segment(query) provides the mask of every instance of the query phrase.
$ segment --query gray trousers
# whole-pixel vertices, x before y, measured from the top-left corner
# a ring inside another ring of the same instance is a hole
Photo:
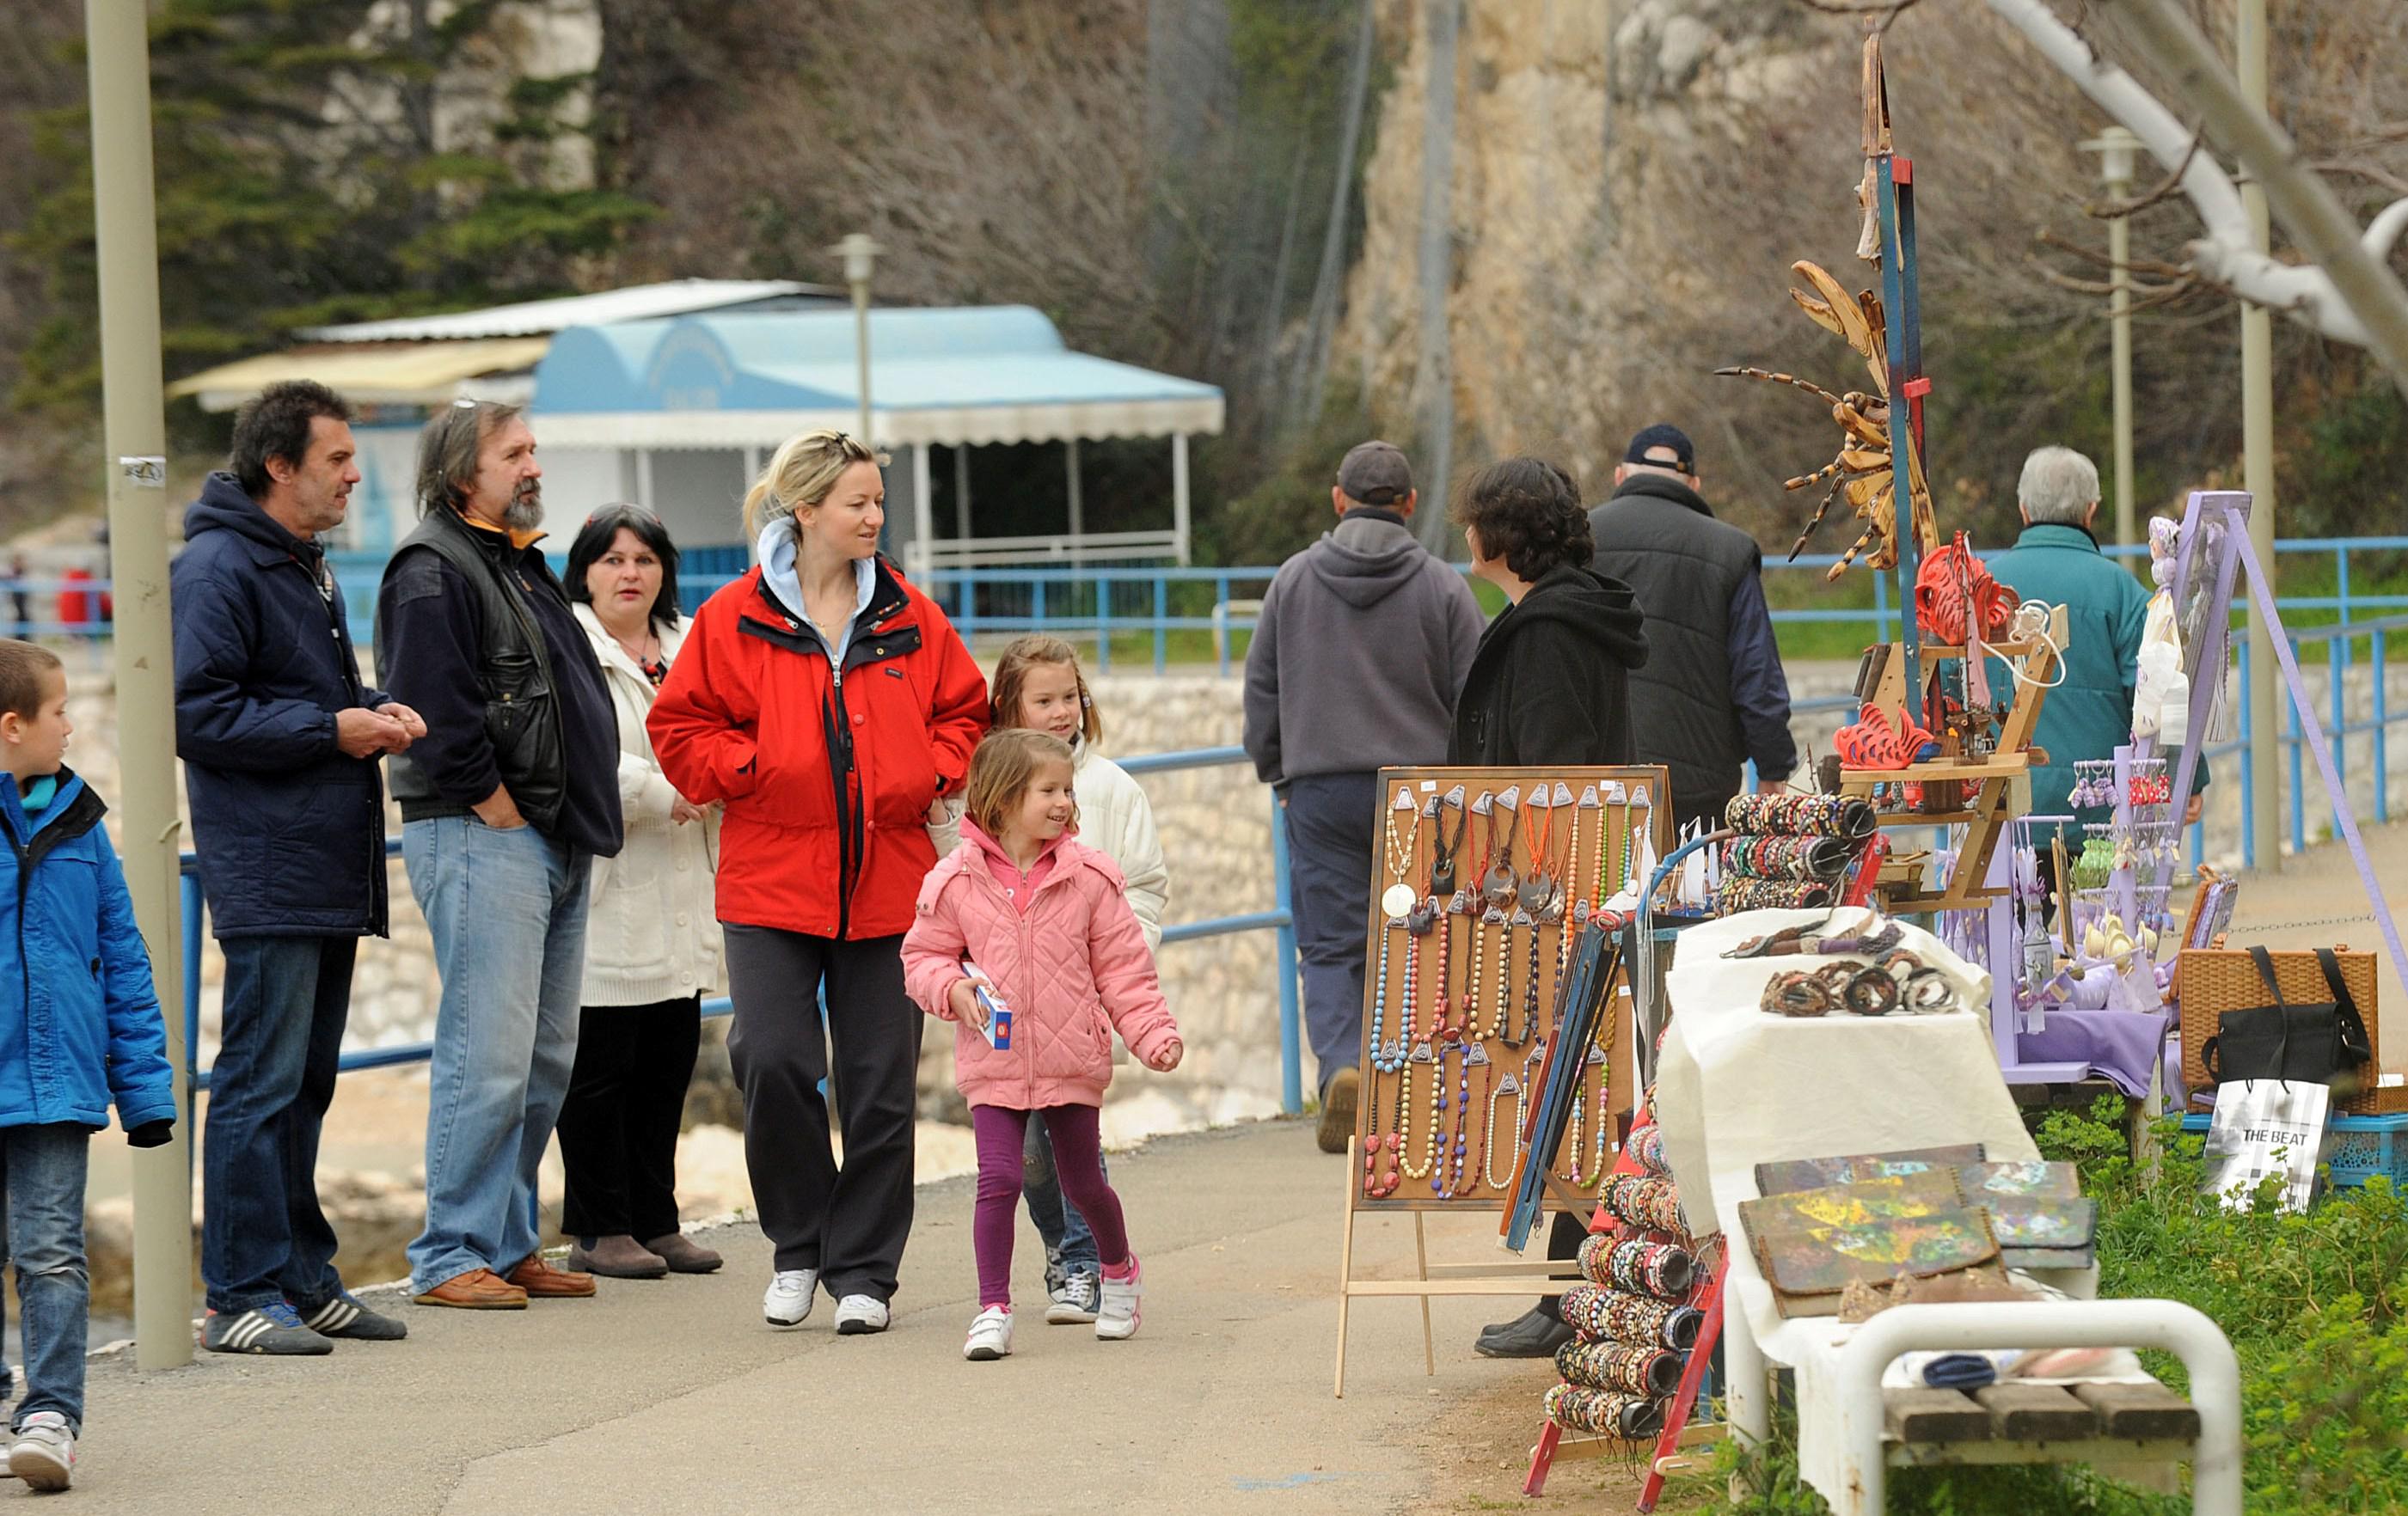
[[[846,942],[764,927],[730,924],[724,928],[734,1019],[726,1044],[744,1108],[747,1166],[762,1229],[773,1244],[777,1269],[817,1269],[831,1297],[859,1294],[890,1300],[913,1217],[916,1078],[924,1016],[905,994],[898,936]],[[827,1100],[821,1084],[832,1074],[844,1145],[841,1169],[830,1151]],[[818,1001],[824,983],[825,1031]]]

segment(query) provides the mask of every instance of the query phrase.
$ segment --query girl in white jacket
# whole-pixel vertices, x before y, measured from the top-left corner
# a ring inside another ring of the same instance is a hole
[[[1096,750],[1104,728],[1070,644],[1047,635],[1018,637],[1005,649],[990,680],[993,726],[1039,729],[1072,745],[1079,840],[1110,855],[1125,876],[1125,894],[1152,952],[1159,950],[1168,876],[1151,805],[1136,779]],[[1083,1218],[1063,1197],[1043,1123],[1031,1122],[1024,1161],[1024,1196],[1047,1249],[1048,1323],[1093,1323],[1101,1287],[1096,1244]]]

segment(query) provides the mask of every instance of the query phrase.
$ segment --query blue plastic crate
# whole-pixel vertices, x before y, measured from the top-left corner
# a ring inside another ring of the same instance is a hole
[[[2408,1193],[2408,1113],[2370,1116],[2341,1116],[2330,1119],[2330,1141],[2327,1156],[2331,1180],[2336,1186],[2359,1187],[2376,1173],[2387,1176],[2395,1188]],[[2212,1115],[2195,1112],[2183,1117],[2183,1131],[2203,1137],[2211,1127]]]

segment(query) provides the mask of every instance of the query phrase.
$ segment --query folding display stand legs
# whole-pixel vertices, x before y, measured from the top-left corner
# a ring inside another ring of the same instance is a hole
[[[1355,1277],[1354,1260],[1356,1223],[1365,1211],[1355,1204],[1360,1185],[1360,1154],[1350,1138],[1341,1245],[1334,1395],[1344,1397],[1351,1301],[1359,1297],[1416,1298],[1420,1300],[1426,1375],[1435,1375],[1434,1334],[1429,1306],[1430,1296],[1506,1296],[1557,1295],[1581,1281],[1572,1260],[1505,1258],[1490,1262],[1430,1265],[1427,1256],[1425,1212],[1412,1210],[1416,1275],[1412,1280],[1373,1280]],[[1551,1194],[1568,1206],[1595,1207],[1595,1197],[1566,1189],[1550,1175]]]

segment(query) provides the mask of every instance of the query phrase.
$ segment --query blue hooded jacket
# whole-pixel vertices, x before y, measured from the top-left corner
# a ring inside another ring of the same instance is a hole
[[[388,910],[383,797],[377,760],[346,756],[337,744],[337,713],[348,708],[382,706],[391,696],[363,685],[342,600],[320,549],[294,536],[253,502],[232,473],[211,473],[185,519],[186,546],[172,568],[178,753],[183,759],[199,872],[216,937],[385,935]]]
[[[62,768],[46,805],[36,783],[31,811],[17,784],[0,774],[0,828],[9,845],[0,859],[0,1126],[62,1123],[105,1128],[112,1097],[126,1130],[177,1115],[162,1017],[147,953],[120,864],[102,822],[107,807],[78,777]]]

